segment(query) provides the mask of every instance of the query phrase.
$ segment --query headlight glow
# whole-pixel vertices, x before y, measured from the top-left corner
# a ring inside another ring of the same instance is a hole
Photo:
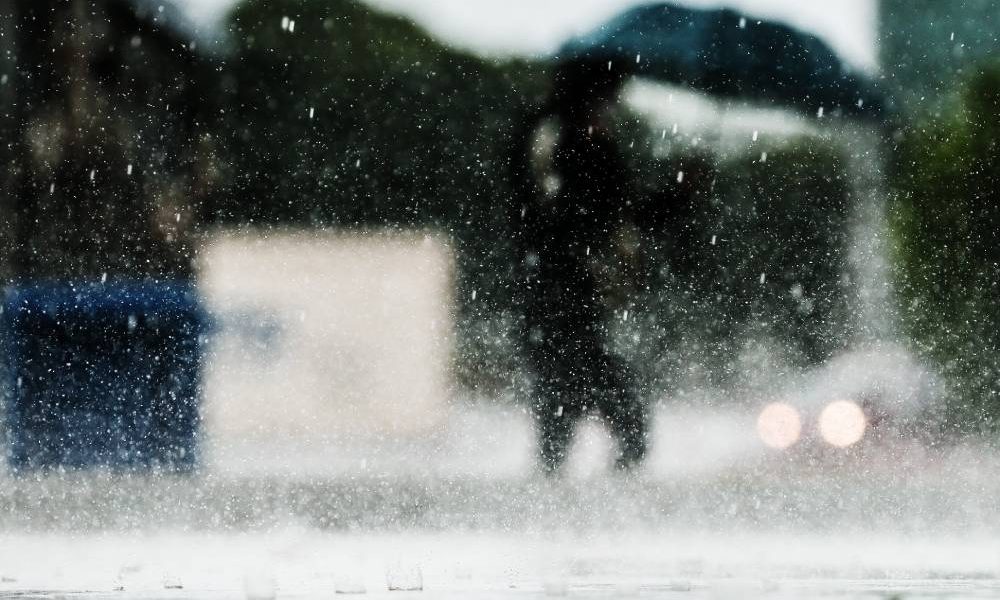
[[[802,424],[798,410],[786,403],[776,402],[768,405],[762,410],[757,420],[757,432],[764,444],[775,449],[788,449],[800,439]]]
[[[864,435],[868,424],[866,415],[860,406],[852,401],[838,400],[827,405],[823,410],[819,418],[819,428],[821,436],[827,443],[840,448],[846,448],[860,441]]]

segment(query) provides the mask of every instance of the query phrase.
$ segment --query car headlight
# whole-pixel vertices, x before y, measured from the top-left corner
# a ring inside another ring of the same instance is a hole
[[[840,448],[846,448],[860,441],[864,435],[868,424],[867,418],[862,408],[854,402],[845,400],[840,400],[828,404],[823,410],[819,418],[819,430],[822,437],[827,443]]]
[[[796,443],[800,438],[802,429],[802,422],[798,410],[786,403],[776,402],[766,406],[759,415],[757,421],[757,432],[764,444],[775,449],[787,449]]]

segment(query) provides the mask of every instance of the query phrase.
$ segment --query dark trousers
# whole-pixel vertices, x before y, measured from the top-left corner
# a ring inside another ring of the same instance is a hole
[[[646,409],[638,394],[637,383],[633,370],[619,358],[608,352],[603,312],[591,293],[576,294],[564,285],[536,286],[534,297],[527,303],[525,335],[529,362],[535,377],[535,393],[534,408],[538,425],[540,456],[543,468],[548,472],[556,471],[565,460],[578,421],[592,412],[600,414],[606,421],[619,445],[618,466],[627,468],[639,462],[645,456],[648,417]]]

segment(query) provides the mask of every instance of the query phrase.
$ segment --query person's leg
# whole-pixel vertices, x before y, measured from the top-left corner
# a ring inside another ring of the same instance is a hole
[[[539,456],[543,470],[550,474],[556,472],[566,460],[577,422],[582,413],[580,396],[573,382],[573,370],[561,360],[559,352],[539,352],[535,351],[533,359],[537,379],[534,386],[534,401],[533,405],[538,431]]]
[[[572,325],[561,311],[542,302],[535,302],[529,315],[525,338],[528,361],[535,378],[532,404],[537,426],[539,456],[542,469],[549,474],[557,472],[566,459],[573,438],[576,422],[581,414],[581,401],[575,383],[576,366],[573,361]]]
[[[536,418],[538,425],[539,457],[543,471],[548,474],[552,474],[558,471],[566,460],[580,413],[573,405],[564,403],[563,394],[553,390],[541,390],[535,408]]]
[[[636,379],[631,369],[616,358],[603,353],[596,361],[599,370],[599,386],[597,399],[598,405],[619,445],[619,456],[616,463],[620,468],[630,468],[638,464],[645,456],[647,448],[648,416],[646,408],[639,395]]]

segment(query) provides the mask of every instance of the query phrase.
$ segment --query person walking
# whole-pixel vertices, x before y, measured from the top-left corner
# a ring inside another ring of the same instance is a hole
[[[517,295],[523,312],[521,332],[534,382],[533,407],[538,426],[540,461],[545,472],[556,472],[564,462],[578,421],[594,410],[606,420],[619,445],[617,464],[624,469],[638,464],[646,453],[647,411],[639,396],[634,369],[609,349],[609,320],[616,291],[605,275],[609,270],[608,259],[616,261],[614,247],[618,232],[630,222],[630,175],[607,126],[622,81],[611,72],[602,77],[571,79],[574,74],[557,74],[556,91],[548,107],[529,120],[527,135],[517,147],[520,168],[516,174],[523,191],[515,220],[520,251]]]

